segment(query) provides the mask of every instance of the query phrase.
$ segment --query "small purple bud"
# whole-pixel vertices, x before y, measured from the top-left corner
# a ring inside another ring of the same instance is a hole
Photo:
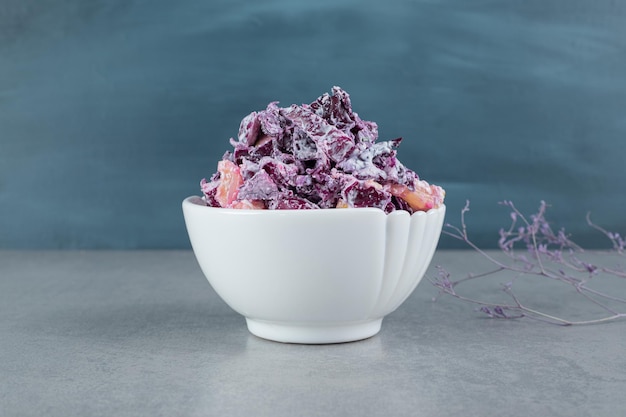
[[[483,306],[478,310],[486,314],[490,317],[494,317],[494,316],[491,310],[486,306]]]

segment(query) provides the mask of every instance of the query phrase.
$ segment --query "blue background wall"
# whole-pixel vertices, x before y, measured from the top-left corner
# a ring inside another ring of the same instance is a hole
[[[584,215],[589,209],[603,226],[626,233],[626,162],[626,2],[602,0],[533,0],[520,2],[448,0],[331,1],[103,0],[3,0],[0,4],[0,248],[188,248],[179,202],[186,196],[199,193],[198,180],[211,174],[243,116],[277,99],[284,105],[309,102],[336,84],[347,90],[360,117],[379,122],[381,138],[405,137],[399,152],[400,159],[424,178],[448,190],[449,221],[455,223],[466,198],[472,201],[469,229],[481,245],[495,245],[497,230],[508,222],[508,213],[496,202],[511,198],[524,210],[534,209],[542,198],[552,204],[551,218],[588,246],[601,243],[585,226]],[[445,238],[441,244],[449,248],[454,242]]]

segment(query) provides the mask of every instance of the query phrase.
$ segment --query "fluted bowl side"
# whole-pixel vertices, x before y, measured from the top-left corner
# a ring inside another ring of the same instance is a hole
[[[422,278],[432,258],[438,242],[445,214],[445,206],[425,212],[410,213],[398,210],[389,214],[374,208],[311,210],[241,210],[207,207],[200,197],[187,197],[182,204],[186,226],[195,256],[204,274],[217,293],[228,305],[247,319],[249,329],[255,334],[275,340],[282,338],[260,334],[252,328],[270,325],[272,330],[291,328],[290,334],[301,333],[306,335],[280,340],[313,343],[343,341],[341,327],[356,323],[379,322],[383,317],[396,309],[411,294]],[[317,333],[332,326],[338,335],[328,338],[307,335],[307,329],[317,329]],[[349,339],[361,338],[350,335]]]

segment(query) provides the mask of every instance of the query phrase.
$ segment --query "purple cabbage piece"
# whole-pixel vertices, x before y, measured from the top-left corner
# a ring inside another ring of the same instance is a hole
[[[309,201],[303,198],[297,197],[290,198],[286,198],[274,201],[270,204],[268,208],[276,210],[295,209],[299,210],[306,209],[319,209],[320,207]]]
[[[260,160],[259,165],[260,169],[264,170],[278,187],[282,189],[290,189],[295,186],[296,178],[299,172],[295,163],[288,163],[269,157],[265,157]]]
[[[301,161],[307,161],[314,160],[318,159],[318,152],[317,145],[313,139],[304,131],[299,128],[295,128],[293,134],[291,143],[294,157]]]
[[[261,126],[261,130],[264,134],[276,138],[280,138],[283,134],[283,123],[281,123],[281,116],[279,107],[277,106],[277,102],[271,102],[267,107],[265,111],[258,113],[257,117],[259,118]]]
[[[256,112],[252,112],[252,113],[245,117],[242,121],[240,125],[238,137],[239,141],[247,145],[253,145],[256,141],[259,135],[261,125],[260,120]]]
[[[219,182],[214,180],[215,174],[211,181],[207,183],[206,179],[201,180],[200,185],[202,191],[205,197],[205,201],[208,206],[215,207],[220,207],[220,205],[215,198],[216,193]],[[219,175],[218,178],[219,180]]]
[[[362,181],[354,181],[354,182],[342,190],[342,195],[345,201],[352,207],[375,207],[387,211],[388,207],[391,203],[391,194],[383,189],[372,185]]]
[[[275,198],[278,196],[279,190],[277,186],[266,171],[260,170],[240,187],[239,191],[238,198],[244,200],[270,200]]]

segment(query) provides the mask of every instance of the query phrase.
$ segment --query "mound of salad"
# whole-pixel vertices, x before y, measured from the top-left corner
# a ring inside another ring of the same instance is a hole
[[[420,179],[417,174],[403,165],[396,157],[396,149],[403,138],[377,143],[378,128],[376,123],[362,120],[353,112],[349,95],[339,87],[333,87],[332,94],[326,93],[310,104],[280,108],[277,101],[270,103],[265,110],[251,113],[241,121],[237,140],[230,138],[233,150],[227,151],[218,163],[217,171],[209,180],[203,179],[200,185],[207,206],[240,209],[316,209],[374,207],[389,213],[395,210],[405,210],[411,213],[437,208],[443,204],[445,192],[442,188]]]

